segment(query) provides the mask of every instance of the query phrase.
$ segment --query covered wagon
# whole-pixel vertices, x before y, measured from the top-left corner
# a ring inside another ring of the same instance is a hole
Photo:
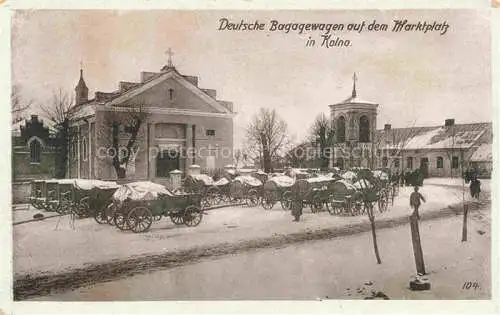
[[[312,178],[296,180],[293,186],[291,191],[292,197],[295,201],[300,203],[300,209],[307,205],[309,205],[312,211],[315,212],[322,210],[323,206],[327,204],[329,200],[329,196],[332,190],[332,185],[336,180],[333,178],[320,176]]]
[[[117,189],[113,195],[113,200],[115,209],[113,218],[117,227],[122,230],[129,229],[136,233],[145,231],[150,228],[153,221],[158,221],[163,217],[169,217],[175,225],[184,224],[188,226],[196,226],[202,221],[201,199],[201,195],[193,193],[174,193],[166,188],[165,186],[147,181],[126,184]]]
[[[270,209],[279,201],[281,205],[284,210],[288,210],[290,208],[291,198],[291,190],[293,185],[295,181],[291,177],[284,175],[270,177],[264,185],[263,190],[263,199],[262,204],[265,209]]]
[[[203,207],[208,207],[218,203],[219,198],[218,197],[220,194],[218,186],[215,185],[215,181],[209,175],[203,174],[192,174],[187,176],[184,182],[184,190],[189,193],[195,193],[201,195]]]
[[[328,211],[333,215],[346,215],[344,214],[352,215],[356,215],[361,213],[363,208],[363,204],[361,192],[356,186],[345,180],[337,180],[332,185],[332,193],[331,193],[328,205]]]
[[[243,199],[248,206],[257,206],[259,202],[260,198],[262,194],[263,184],[260,180],[252,176],[245,175],[243,176],[238,176],[231,182],[229,187],[230,191],[230,199],[238,201],[243,201]]]

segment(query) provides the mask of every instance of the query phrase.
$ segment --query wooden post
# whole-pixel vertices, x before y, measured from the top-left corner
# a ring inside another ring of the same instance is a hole
[[[379,253],[376,235],[376,231],[375,220],[373,210],[373,205],[369,202],[366,204],[367,208],[367,213],[370,221],[372,233],[372,238],[374,247],[375,257],[376,255],[377,264],[381,264],[381,259]]]
[[[467,240],[467,221],[468,209],[468,205],[466,204],[464,204],[463,221],[462,239],[462,242],[466,242]]]
[[[422,249],[421,244],[419,232],[418,220],[415,214],[410,215],[410,221],[411,233],[413,248],[415,261],[416,265],[417,273],[424,274],[426,273],[425,268]]]

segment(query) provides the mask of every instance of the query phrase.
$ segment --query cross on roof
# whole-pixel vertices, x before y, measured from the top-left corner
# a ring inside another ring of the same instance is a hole
[[[173,54],[174,55],[170,47],[165,53],[168,55],[168,67],[173,67],[172,58]]]
[[[353,98],[356,97],[357,94],[356,89],[356,83],[357,79],[356,72],[354,72],[353,77],[353,85],[352,96]]]

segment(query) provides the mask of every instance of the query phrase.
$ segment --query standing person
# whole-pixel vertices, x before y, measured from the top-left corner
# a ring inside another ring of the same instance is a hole
[[[470,189],[471,197],[477,199],[479,199],[479,195],[481,190],[480,188],[481,184],[480,180],[476,178],[475,178],[471,180],[470,185]]]
[[[419,193],[419,188],[416,184],[414,187],[414,191],[410,196],[410,205],[413,210],[413,214],[417,216],[417,219],[420,219],[419,213],[418,211],[421,204],[421,201],[426,202],[425,198],[423,197],[421,193]]]

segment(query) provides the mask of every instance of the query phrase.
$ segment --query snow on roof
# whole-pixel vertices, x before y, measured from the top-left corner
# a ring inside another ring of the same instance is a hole
[[[427,127],[396,128],[388,130],[379,130],[375,136],[377,138],[376,142],[389,149],[394,148],[401,148],[404,143],[404,149],[418,150],[416,149],[440,149],[463,148],[469,148],[475,144],[483,135],[491,130],[491,123],[471,123],[469,124],[457,124],[447,127],[443,126]]]
[[[262,182],[258,179],[254,177],[247,175],[243,175],[245,176],[239,176],[234,179],[234,181],[238,181],[245,184],[255,187],[260,186],[262,186]]]
[[[192,174],[191,177],[198,181],[202,181],[204,185],[209,186],[213,185],[214,183],[213,179],[209,176],[205,174]]]
[[[140,182],[134,182],[126,184],[117,189],[113,195],[114,200],[123,201],[127,199],[134,200],[153,200],[157,198],[161,195],[173,196],[174,194],[168,190],[165,186],[148,181],[144,181]]]
[[[269,181],[275,182],[278,186],[283,187],[289,187],[293,186],[294,182],[293,178],[283,175],[278,175],[280,176],[275,176],[269,179]]]
[[[338,103],[333,104],[333,106],[337,105],[348,104],[365,104],[374,105],[378,105],[378,103],[373,102],[364,100],[359,97],[356,95],[355,97],[351,96],[348,98]],[[330,106],[332,106],[331,104]]]
[[[490,143],[485,143],[481,145],[474,151],[474,152],[470,158],[470,161],[475,162],[486,162],[484,161],[490,162],[493,160],[492,151],[492,144]]]

